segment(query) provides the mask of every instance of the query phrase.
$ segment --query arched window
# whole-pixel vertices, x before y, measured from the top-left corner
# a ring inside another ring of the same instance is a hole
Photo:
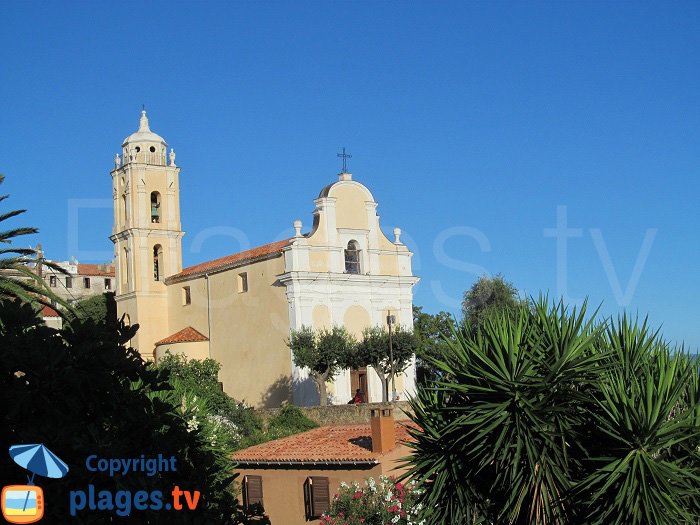
[[[359,245],[357,241],[351,240],[348,244],[345,250],[345,269],[346,273],[353,274],[360,274],[360,250]]]
[[[124,224],[126,224],[127,220],[127,199],[126,194],[123,194],[121,199],[122,217]]]
[[[162,274],[163,270],[162,261],[162,247],[159,245],[155,245],[153,249],[153,263],[154,281],[158,281],[162,280]]]
[[[160,223],[160,194],[157,192],[151,192],[151,223]]]

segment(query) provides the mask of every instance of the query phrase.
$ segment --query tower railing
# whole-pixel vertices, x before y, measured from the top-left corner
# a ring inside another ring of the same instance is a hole
[[[166,157],[165,153],[140,152],[136,153],[132,152],[127,155],[124,155],[124,159],[123,164],[125,165],[131,163],[138,163],[161,166],[166,166]]]

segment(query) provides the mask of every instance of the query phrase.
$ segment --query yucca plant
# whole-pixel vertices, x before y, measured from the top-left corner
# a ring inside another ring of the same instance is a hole
[[[515,313],[491,316],[475,331],[462,331],[456,334],[444,359],[432,363],[446,378],[420,393],[414,401],[414,420],[423,430],[414,432],[414,451],[409,476],[425,481],[428,487],[423,502],[428,523],[476,523],[481,519],[491,522],[514,524],[565,523],[568,509],[564,496],[572,487],[580,453],[577,442],[569,440],[573,430],[584,425],[584,393],[599,372],[601,356],[592,348],[599,331],[586,316],[586,305],[579,311],[568,311],[563,304],[549,306],[545,297],[530,305],[520,305]]]
[[[700,505],[700,385],[698,361],[668,347],[647,325],[627,320],[597,322],[586,316],[586,308],[568,310],[562,303],[551,305],[542,298],[506,315],[491,316],[475,330],[456,333],[444,358],[432,362],[442,377],[412,399],[414,421],[420,428],[413,431],[413,454],[408,460],[408,477],[422,482],[427,490],[421,497],[426,524],[517,524],[634,525],[697,524]]]
[[[594,525],[697,524],[700,487],[697,457],[700,434],[697,388],[699,370],[696,362],[680,351],[673,351],[660,338],[658,332],[650,332],[646,320],[640,325],[624,316],[608,328],[611,365],[607,373],[600,378],[589,409],[591,415],[589,456],[585,461],[588,474],[578,485],[575,494],[580,507],[579,522]]]

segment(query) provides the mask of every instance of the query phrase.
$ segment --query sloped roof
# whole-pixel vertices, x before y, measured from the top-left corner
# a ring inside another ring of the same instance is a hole
[[[45,305],[42,307],[41,316],[44,317],[60,317],[59,313],[53,308],[49,306]]]
[[[78,275],[85,276],[94,276],[115,277],[115,270],[113,266],[108,266],[109,270],[105,270],[103,265],[94,264],[78,263]]]
[[[208,341],[209,339],[198,331],[190,326],[185,328],[155,343],[156,346],[168,344],[184,343],[189,342],[197,342]]]
[[[371,451],[372,442],[370,425],[344,425],[321,427],[302,433],[250,447],[237,452],[233,456],[233,460],[239,463],[256,464],[275,464],[286,463],[309,464],[345,464],[349,463],[372,464],[379,463],[382,455]],[[397,445],[410,440],[406,424],[395,422],[396,441]]]
[[[232,268],[274,255],[280,254],[285,247],[289,244],[291,239],[287,239],[279,241],[209,261],[183,269],[180,273],[171,276],[166,279],[166,284],[170,282],[174,282],[188,278],[197,276],[214,271]]]

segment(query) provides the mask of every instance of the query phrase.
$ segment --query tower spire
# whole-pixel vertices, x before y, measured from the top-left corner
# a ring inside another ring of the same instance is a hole
[[[149,123],[149,122],[146,114],[145,105],[143,110],[142,108],[142,114],[140,119],[139,128],[138,132],[150,132]]]

